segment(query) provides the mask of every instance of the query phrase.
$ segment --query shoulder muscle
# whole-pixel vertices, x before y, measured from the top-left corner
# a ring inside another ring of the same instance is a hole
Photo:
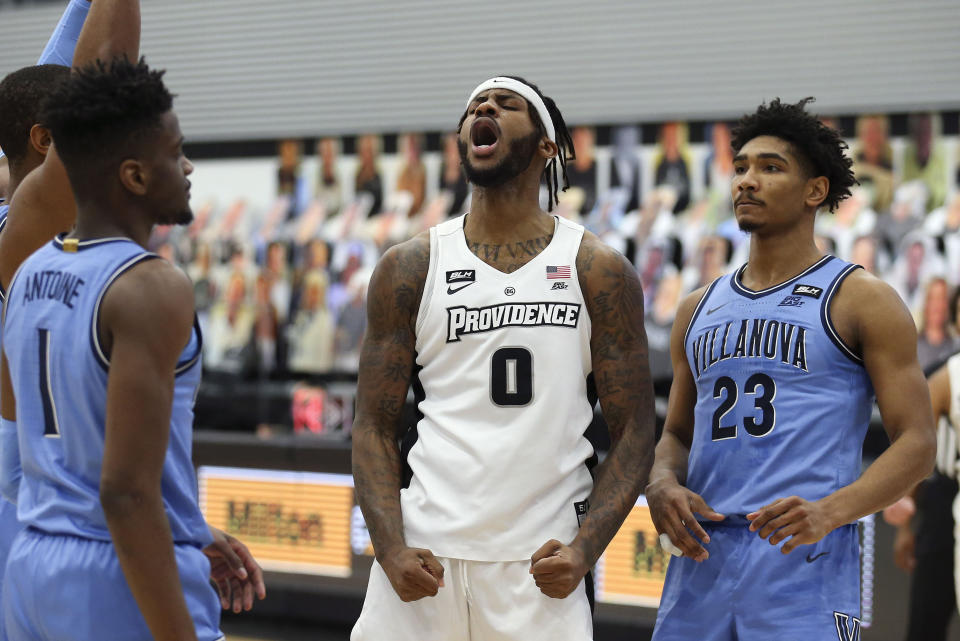
[[[578,253],[576,261],[579,283],[585,299],[592,321],[612,313],[626,314],[632,317],[643,319],[643,294],[637,273],[632,264],[621,254],[601,241],[592,232],[585,232]]]
[[[140,343],[143,348],[162,354],[175,362],[182,350],[189,341],[194,315],[193,289],[189,279],[181,270],[162,259],[153,259],[141,262],[117,279],[105,293],[101,310],[99,330],[104,347],[108,350],[120,340]]]
[[[830,312],[834,325],[846,344],[865,357],[865,350],[876,344],[905,345],[911,353],[916,354],[917,333],[915,324],[904,302],[890,285],[862,269],[856,269],[844,280],[831,304]],[[895,341],[889,341],[890,337],[897,337]]]
[[[368,323],[371,330],[375,332],[402,322],[412,329],[423,293],[430,260],[430,249],[429,232],[424,232],[413,238],[389,249],[380,260],[372,275],[368,291]]]
[[[44,163],[27,175],[17,189],[10,202],[7,225],[0,237],[0,284],[7,286],[21,263],[34,252],[59,233],[69,231],[76,220],[76,206],[65,170],[52,146]]]

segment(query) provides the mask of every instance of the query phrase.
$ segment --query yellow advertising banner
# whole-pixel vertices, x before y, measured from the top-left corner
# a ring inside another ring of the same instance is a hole
[[[245,542],[265,570],[342,577],[352,576],[352,555],[373,555],[363,518],[353,496],[353,478],[349,475],[203,466],[198,469],[201,508],[209,523],[236,536]],[[645,499],[642,495],[598,563],[596,570],[597,600],[601,602],[654,607],[658,606],[670,555],[662,550]]]
[[[601,558],[597,568],[597,600],[603,602],[658,607],[670,555],[662,549],[644,497],[641,496]]]
[[[278,571],[345,577],[351,575],[351,511],[353,507],[353,484],[351,475],[279,471],[203,466],[198,471],[201,509],[209,523],[239,538],[245,543],[264,569]]]

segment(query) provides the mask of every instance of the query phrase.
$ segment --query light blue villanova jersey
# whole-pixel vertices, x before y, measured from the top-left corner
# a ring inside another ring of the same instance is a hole
[[[0,580],[2,580],[11,543],[16,535],[22,528],[17,519],[15,505],[0,497]],[[7,214],[9,207],[4,201],[0,199],[0,233],[2,233],[7,221]],[[0,283],[0,304],[2,304],[4,293],[2,285]],[[2,616],[0,616],[0,624],[2,624]],[[0,638],[3,638],[1,632]]]
[[[788,282],[756,292],[741,283],[744,267],[715,281],[698,303],[685,337],[686,356],[697,387],[694,434],[689,461],[687,487],[702,496],[712,508],[726,515],[745,515],[779,498],[795,495],[808,500],[817,500],[854,481],[860,474],[862,445],[870,419],[874,393],[860,357],[841,341],[830,320],[829,305],[844,278],[859,267],[828,255]]]
[[[18,496],[18,516],[22,522],[41,531],[109,541],[110,536],[99,499],[99,484],[104,448],[109,357],[100,346],[97,318],[105,291],[120,275],[141,261],[158,258],[127,238],[111,238],[77,242],[58,237],[26,259],[9,287],[4,330],[4,343],[17,403],[17,426],[23,475]],[[178,362],[168,445],[163,469],[162,496],[175,543],[206,545],[212,540],[198,505],[196,477],[191,461],[193,402],[201,374],[200,360],[201,338],[197,326]]]
[[[0,234],[4,230],[7,222],[7,214],[9,210],[9,205],[2,199],[0,199]],[[1,305],[5,297],[5,291],[1,283],[0,285],[0,303]]]
[[[0,234],[4,230],[7,222],[7,214],[9,210],[9,205],[2,199],[0,199]],[[0,284],[0,305],[4,301],[5,293],[2,284]]]

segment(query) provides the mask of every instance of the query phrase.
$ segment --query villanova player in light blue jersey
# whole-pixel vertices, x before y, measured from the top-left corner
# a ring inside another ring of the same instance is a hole
[[[840,136],[805,111],[807,100],[791,105],[776,100],[741,119],[733,139],[735,173],[731,187],[738,225],[751,234],[748,263],[687,297],[679,308],[671,339],[674,374],[663,437],[658,445],[647,496],[655,526],[684,554],[670,562],[653,639],[657,641],[802,639],[806,641],[854,641],[860,638],[859,557],[856,519],[889,505],[930,472],[935,454],[933,423],[925,381],[916,359],[916,327],[893,289],[856,266],[820,252],[814,244],[814,221],[818,207],[832,209],[848,194],[853,178]],[[861,474],[861,450],[875,397],[892,446]]]
[[[183,155],[180,130],[160,74],[143,64],[119,61],[76,72],[52,94],[42,118],[52,133],[77,201],[77,226],[71,236],[60,236],[27,259],[11,282],[4,311],[3,421],[14,421],[22,473],[17,494],[19,517],[28,528],[15,539],[8,562],[5,624],[10,640],[170,639],[217,640],[220,603],[209,583],[212,560],[219,568],[227,554],[213,545],[214,536],[199,510],[191,458],[192,405],[199,379],[201,338],[196,327],[190,281],[179,270],[144,249],[154,224],[184,224],[193,218],[188,205],[190,164]],[[264,597],[260,570],[242,549],[248,561],[230,577],[244,606],[251,604],[254,590]],[[4,487],[11,482],[9,464],[2,467]],[[243,544],[226,542],[235,550]]]
[[[90,7],[89,0],[71,0],[67,6],[40,57],[36,66],[28,67],[8,74],[0,84],[0,144],[8,180],[0,196],[6,199],[0,199],[0,238],[6,226],[10,199],[25,176],[42,162],[49,144],[49,133],[39,123],[38,113],[43,100],[57,83],[67,76],[79,35]],[[0,585],[6,565],[7,555],[14,538],[22,528],[17,518],[15,505],[6,500],[0,500]],[[0,639],[5,639],[2,622],[2,601],[0,601]],[[0,440],[0,456],[8,453]],[[0,302],[5,294],[0,283]]]

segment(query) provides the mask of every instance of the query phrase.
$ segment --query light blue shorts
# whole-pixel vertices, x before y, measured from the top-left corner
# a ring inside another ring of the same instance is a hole
[[[45,534],[28,527],[15,539],[8,558],[4,607],[4,622],[9,641],[143,641],[152,638],[124,576],[112,543],[69,536]],[[224,637],[219,629],[220,601],[209,580],[210,562],[198,547],[177,544],[175,554],[184,595],[200,641],[214,641]]]
[[[17,519],[16,510],[16,506],[4,499],[0,498],[0,585],[2,585],[4,573],[7,561],[7,557],[15,536],[24,528]],[[0,641],[6,641],[2,619],[3,619],[2,598],[0,596]]]
[[[817,544],[800,546],[787,555],[781,554],[782,543],[776,547],[748,530],[748,524],[743,518],[727,517],[732,523],[700,523],[712,540],[707,546],[710,557],[700,564],[686,557],[671,558],[652,641],[766,641],[773,639],[812,641],[860,641],[860,587],[859,538],[857,525],[847,525],[833,531]]]

